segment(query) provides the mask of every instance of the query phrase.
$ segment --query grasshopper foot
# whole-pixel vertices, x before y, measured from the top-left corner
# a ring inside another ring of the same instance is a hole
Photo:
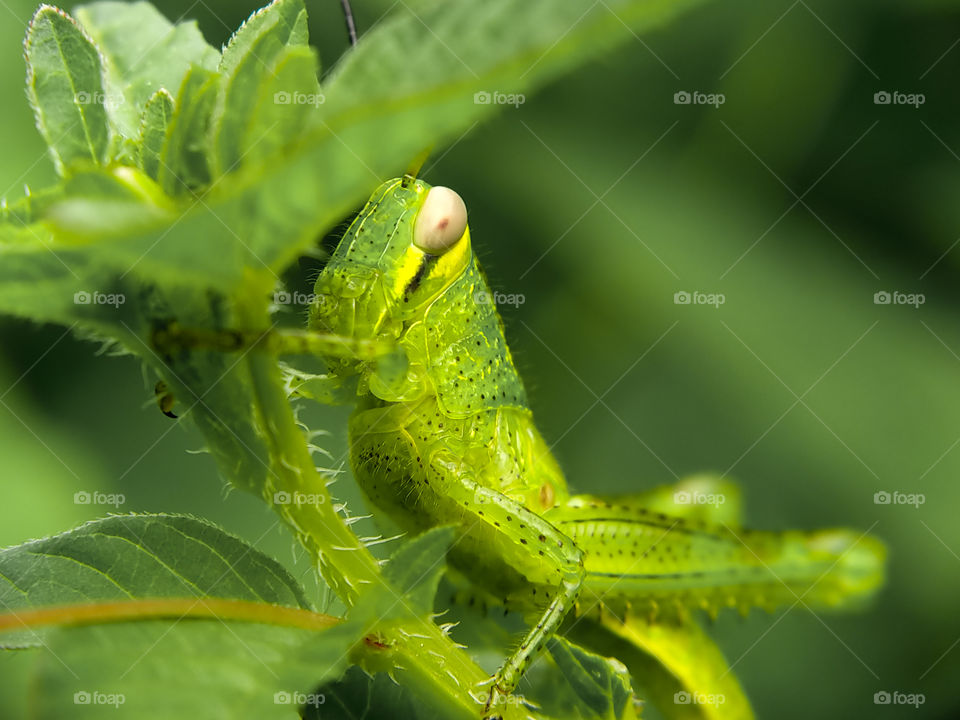
[[[497,708],[503,705],[507,700],[509,696],[509,692],[505,690],[501,683],[501,679],[498,674],[482,684],[491,684],[483,710],[482,720],[502,720],[502,716]]]

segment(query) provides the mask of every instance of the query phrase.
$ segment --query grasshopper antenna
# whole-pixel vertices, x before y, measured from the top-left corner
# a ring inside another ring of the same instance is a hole
[[[412,181],[416,179],[424,164],[432,151],[433,146],[431,145],[418,154],[411,162],[402,179],[402,186],[406,188]]]
[[[357,36],[355,23],[352,9],[350,4],[350,0],[339,0],[344,14],[348,36],[351,46],[355,46],[358,40]]]

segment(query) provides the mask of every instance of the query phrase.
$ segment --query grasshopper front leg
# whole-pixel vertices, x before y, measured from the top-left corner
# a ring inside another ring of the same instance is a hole
[[[267,353],[275,356],[288,355],[322,357],[326,363],[361,364],[388,378],[404,373],[406,358],[385,340],[363,340],[329,333],[282,328],[250,330],[242,329],[185,327],[174,320],[157,322],[151,334],[152,349],[171,367],[192,352],[244,353],[254,351]],[[286,386],[291,397],[307,398],[324,404],[339,405],[355,402],[357,395],[356,375],[347,379],[336,373],[314,374],[280,363]],[[172,418],[178,417],[172,411],[174,396],[165,382],[161,381],[156,390],[157,402],[164,414]]]
[[[392,351],[392,346],[379,340],[354,338],[337,334],[287,328],[239,329],[183,327],[176,320],[157,324],[152,333],[151,341],[154,348],[163,355],[192,350],[203,350],[219,352],[234,352],[256,349],[276,355],[309,355],[365,361],[376,360]]]
[[[351,384],[345,383],[341,377],[333,374],[316,374],[301,370],[284,363],[280,363],[281,374],[289,396],[293,398],[302,398],[312,400],[327,405],[339,405],[346,404],[354,400],[356,396],[356,388],[355,383]]]

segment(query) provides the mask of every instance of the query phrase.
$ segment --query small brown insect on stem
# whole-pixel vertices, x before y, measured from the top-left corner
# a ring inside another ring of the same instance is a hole
[[[364,636],[364,643],[370,648],[377,650],[385,650],[390,648],[389,644],[385,642],[378,636],[372,634]]]

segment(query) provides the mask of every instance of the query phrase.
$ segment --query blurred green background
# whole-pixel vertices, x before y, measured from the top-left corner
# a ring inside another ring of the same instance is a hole
[[[523,304],[500,307],[539,422],[578,491],[629,492],[702,470],[723,471],[743,483],[749,525],[772,529],[841,525],[870,529],[890,544],[890,581],[869,612],[817,618],[797,608],[776,615],[722,616],[713,629],[763,718],[854,717],[956,717],[960,706],[955,680],[960,670],[960,524],[956,520],[960,464],[960,294],[955,281],[960,263],[960,126],[957,122],[960,19],[957,4],[936,0],[909,3],[781,1],[761,5],[741,1],[705,4],[666,27],[637,39],[469,131],[450,149],[436,150],[424,178],[456,188],[468,203],[475,246],[497,292],[523,295]],[[158,412],[137,360],[103,357],[64,329],[1,319],[0,404],[5,502],[0,503],[0,546],[59,531],[115,508],[73,504],[77,490],[124,493],[123,511],[180,511],[206,517],[242,536],[314,582],[288,536],[256,498],[226,492],[209,457],[187,454],[203,443],[186,423],[173,424]],[[0,135],[4,140],[0,188],[9,200],[54,180],[24,96],[21,41],[35,2],[6,0],[0,8]],[[156,3],[172,19],[195,17],[210,43],[218,46],[258,3],[184,0]],[[346,46],[337,2],[313,0],[310,32],[328,70]],[[329,429],[334,462],[344,458],[344,413],[320,410],[311,418]],[[1,655],[0,690],[9,698],[28,662]],[[877,691],[925,694],[920,708],[874,705]],[[371,27],[390,3],[354,0],[361,31]],[[877,491],[924,493],[923,506],[875,504]],[[724,94],[721,107],[674,103],[678,91]],[[677,292],[723,293],[722,306],[675,304]],[[924,94],[922,106],[874,103],[880,91]],[[307,291],[318,261],[305,260],[288,275],[291,286]],[[921,307],[873,302],[882,291],[923,294]],[[358,502],[346,481],[334,489]]]

